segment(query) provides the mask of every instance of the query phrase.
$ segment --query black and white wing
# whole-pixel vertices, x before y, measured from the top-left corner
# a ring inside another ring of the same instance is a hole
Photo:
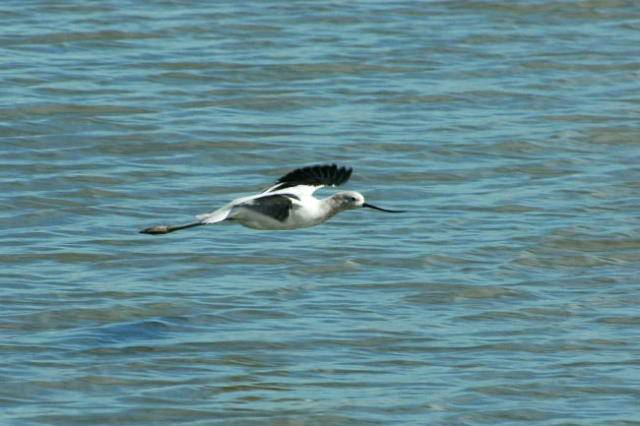
[[[331,165],[318,165],[300,168],[290,172],[276,181],[276,184],[265,190],[263,193],[278,192],[284,189],[298,187],[305,187],[298,190],[306,189],[302,192],[311,193],[324,186],[338,186],[348,181],[352,173],[352,168],[343,167],[339,167],[335,164]]]
[[[294,170],[277,180],[275,184],[259,194],[236,199],[216,211],[196,216],[201,223],[206,224],[219,222],[228,218],[236,208],[244,208],[273,218],[284,223],[290,215],[292,209],[299,208],[301,198],[309,196],[318,189],[324,186],[336,186],[348,181],[352,173],[352,169],[333,165],[318,165],[301,168]]]
[[[274,219],[281,222],[285,222],[288,218],[291,212],[295,207],[295,201],[299,201],[298,197],[292,194],[274,194],[254,198],[236,205],[235,208],[245,208],[252,211]]]

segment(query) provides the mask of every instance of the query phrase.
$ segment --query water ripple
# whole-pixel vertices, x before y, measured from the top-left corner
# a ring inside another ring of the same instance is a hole
[[[638,358],[639,167],[637,24],[640,13],[633,2],[615,0],[319,3],[266,1],[223,4],[166,1],[150,3],[114,2],[6,2],[2,3],[0,135],[1,309],[0,424],[239,424],[307,425],[563,423],[637,424]],[[145,238],[136,231],[155,222],[184,221],[265,186],[295,165],[341,162],[356,169],[347,189],[361,190],[372,203],[409,211],[402,216],[360,211],[345,212],[321,227],[281,233],[255,232],[231,225],[200,228],[157,238]]]

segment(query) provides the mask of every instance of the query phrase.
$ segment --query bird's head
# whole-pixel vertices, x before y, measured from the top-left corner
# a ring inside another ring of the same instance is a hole
[[[339,192],[331,197],[333,202],[337,209],[342,210],[348,210],[360,208],[362,207],[369,208],[391,213],[400,213],[404,211],[392,210],[385,209],[366,203],[363,195],[357,192],[353,191],[345,191],[343,192]]]
[[[353,191],[345,191],[336,193],[331,197],[334,202],[336,207],[340,210],[346,210],[355,209],[363,206],[365,202],[363,195],[357,192]]]

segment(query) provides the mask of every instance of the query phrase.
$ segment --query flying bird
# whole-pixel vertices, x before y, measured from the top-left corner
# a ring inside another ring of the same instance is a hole
[[[141,230],[140,233],[149,234],[164,234],[183,229],[227,221],[236,222],[246,227],[262,230],[285,230],[309,227],[321,224],[340,212],[360,208],[369,208],[391,213],[402,213],[403,211],[385,209],[366,203],[363,195],[354,191],[339,192],[327,198],[319,199],[313,196],[314,192],[325,186],[338,186],[348,181],[352,173],[352,168],[333,165],[318,165],[300,168],[292,171],[277,180],[272,186],[257,194],[236,199],[212,212],[196,216],[197,221],[191,223],[175,225],[157,225]]]

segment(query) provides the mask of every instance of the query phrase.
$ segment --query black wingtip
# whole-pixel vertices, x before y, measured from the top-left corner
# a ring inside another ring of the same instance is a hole
[[[348,181],[351,176],[353,169],[348,167],[340,167],[335,164],[329,165],[317,165],[300,168],[292,171],[280,178],[277,182],[286,185],[281,185],[278,189],[297,185],[328,186],[338,186]]]

